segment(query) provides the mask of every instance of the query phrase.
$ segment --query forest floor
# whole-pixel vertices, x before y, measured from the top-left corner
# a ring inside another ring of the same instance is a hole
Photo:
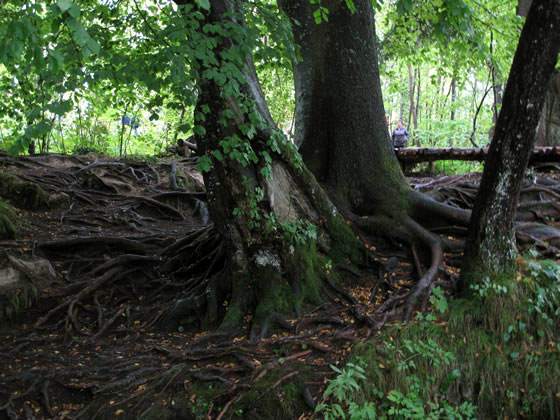
[[[213,238],[204,201],[202,179],[192,159],[165,158],[151,161],[119,160],[90,155],[78,156],[51,155],[22,158],[0,157],[0,170],[41,186],[46,192],[64,197],[59,207],[37,211],[17,209],[20,225],[17,239],[0,241],[0,279],[5,270],[20,270],[27,278],[33,293],[19,292],[10,302],[0,302],[0,310],[15,304],[18,314],[9,321],[0,313],[0,418],[246,418],[310,418],[328,380],[335,374],[330,365],[343,365],[354,345],[376,335],[375,327],[363,322],[364,316],[375,315],[392,298],[413,287],[422,269],[423,254],[405,245],[365,238],[379,263],[374,270],[348,271],[344,286],[350,299],[335,298],[330,302],[308,311],[302,318],[288,320],[289,326],[254,344],[245,333],[222,335],[194,322],[187,312],[181,320],[165,318],[184,291],[198,288],[193,279],[203,281],[222,266],[220,242]],[[451,203],[465,207],[472,205],[478,174],[409,179],[418,190],[429,191]],[[447,252],[437,285],[451,292],[458,274],[461,252]],[[544,252],[558,259],[552,238],[536,238],[532,232],[531,238]],[[446,232],[447,241],[454,242],[464,233],[459,228],[455,234]],[[547,205],[533,212],[537,218],[546,219]],[[176,168],[176,189],[171,188],[172,168]],[[558,197],[553,197],[553,211],[558,205]],[[184,250],[185,238],[194,238]],[[206,259],[204,267],[196,265]]]

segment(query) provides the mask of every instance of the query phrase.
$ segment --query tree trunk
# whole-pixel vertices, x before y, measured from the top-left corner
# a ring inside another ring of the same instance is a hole
[[[409,109],[408,122],[409,132],[412,126],[415,130],[417,126],[417,121],[415,101],[416,75],[411,64],[408,64],[408,72],[409,80],[408,78],[409,94]]]
[[[416,98],[416,102],[415,115],[416,117],[414,121],[414,131],[416,132],[420,118],[420,105],[421,83],[421,69],[420,65],[418,65],[417,70],[417,81]],[[417,147],[420,147],[420,137],[417,135],[414,136],[415,143]]]
[[[408,165],[412,165],[423,162],[431,162],[443,160],[470,161],[484,161],[488,152],[488,148],[454,148],[403,148],[396,151],[399,161]],[[552,147],[535,147],[531,154],[529,164],[532,165],[542,163],[560,163],[560,148]]]
[[[329,2],[329,21],[316,24],[313,18],[314,5],[305,0],[285,0],[280,5],[292,21],[295,41],[300,47],[301,59],[295,65],[296,109],[296,143],[301,145],[300,150],[306,164],[320,182],[328,187],[336,198],[336,202],[360,214],[385,211],[389,214],[402,213],[406,207],[406,196],[408,187],[392,148],[385,124],[385,114],[378,70],[372,9],[368,0],[355,1],[356,12],[352,14],[344,2]]]
[[[560,73],[557,71],[555,75],[551,79],[545,100],[541,116],[538,124],[536,144],[539,146],[555,146],[560,144]],[[517,9],[517,15],[526,17],[533,0],[518,0]]]
[[[224,239],[229,265],[227,272],[213,281],[207,297],[207,312],[216,319],[225,301],[229,303],[221,325],[226,329],[239,327],[247,313],[254,313],[252,333],[256,338],[266,334],[268,324],[280,314],[299,313],[305,303],[316,303],[322,299],[322,283],[330,281],[325,259],[355,261],[364,256],[361,244],[304,165],[296,151],[274,126],[258,81],[251,57],[240,57],[240,47],[248,41],[241,38],[240,31],[244,26],[235,3],[225,0],[212,0],[201,29],[206,23],[224,28],[234,20],[237,29],[233,38],[226,29],[221,37],[200,32],[201,37],[208,36],[213,49],[210,56],[196,63],[201,74],[223,75],[229,84],[227,91],[219,77],[200,77],[198,102],[195,111],[195,121],[199,121],[197,140],[202,159],[210,214],[216,228]]]
[[[500,71],[497,69],[494,58],[494,46],[493,31],[491,31],[490,35],[490,60],[489,65],[492,84],[493,96],[492,116],[493,128],[496,125],[498,118],[500,108],[502,104],[503,98],[503,90],[502,77]]]
[[[509,76],[494,136],[490,146],[478,194],[474,207],[465,254],[461,285],[463,289],[472,281],[480,280],[486,276],[499,276],[511,273],[514,268],[515,248],[513,224],[522,179],[535,142],[535,133],[549,79],[553,73],[560,46],[560,2],[556,0],[534,0],[521,35]]]
[[[518,0],[517,8],[516,13],[517,11],[517,15],[525,17],[527,16],[531,6],[532,2],[532,0]]]
[[[454,76],[451,81],[451,88],[450,86],[451,92],[451,109],[450,120],[453,121],[455,120],[455,115],[456,111],[455,106],[456,108],[456,79]],[[450,144],[451,148],[454,145]]]
[[[417,240],[429,246],[433,254],[430,268],[421,279],[411,297],[408,307],[412,307],[415,300],[429,288],[438,271],[441,255],[438,237],[426,231],[416,221],[439,216],[447,221],[467,224],[471,213],[442,204],[411,190],[402,172],[387,133],[378,67],[373,8],[369,0],[354,0],[356,10],[353,14],[344,2],[323,3],[329,10],[329,21],[316,24],[312,16],[316,7],[307,0],[283,0],[280,5],[291,20],[294,38],[299,47],[301,59],[293,65],[296,90],[296,141],[300,148],[304,160],[319,182],[325,186],[330,196],[344,214],[359,226],[373,233]]]
[[[556,72],[549,84],[543,108],[537,130],[537,137],[536,141],[538,146],[553,146],[560,145],[560,73]]]

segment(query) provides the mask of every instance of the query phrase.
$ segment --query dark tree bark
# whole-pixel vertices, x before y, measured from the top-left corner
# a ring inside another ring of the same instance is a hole
[[[415,99],[415,92],[417,88],[417,80],[416,73],[411,64],[408,64],[409,86],[409,108],[408,123],[409,131],[412,126],[415,131],[417,127],[417,119]]]
[[[398,219],[413,211],[415,203],[423,200],[411,191],[402,173],[389,139],[385,124],[385,116],[379,75],[373,10],[368,0],[355,0],[356,12],[352,13],[344,2],[332,1],[324,4],[329,10],[329,21],[316,24],[312,16],[315,6],[304,0],[284,0],[279,4],[291,20],[294,38],[300,49],[301,58],[294,66],[296,94],[296,141],[309,168],[342,207],[359,215],[381,214]]]
[[[451,81],[451,87],[450,85],[451,93],[451,111],[450,120],[455,120],[456,106],[456,79],[454,76]],[[454,145],[450,144],[451,148]]]
[[[416,101],[416,105],[415,112],[416,118],[414,122],[414,129],[416,130],[418,126],[418,123],[420,119],[420,106],[421,84],[421,70],[420,63],[417,67],[417,78]],[[417,147],[420,147],[420,140],[419,136],[415,135],[414,137],[415,143]]]
[[[517,8],[516,13],[517,11],[517,15],[526,17],[527,16],[531,6],[532,2],[532,0],[518,0]]]
[[[537,136],[536,143],[540,146],[553,146],[560,145],[560,73],[557,71],[550,81],[537,130]]]
[[[200,77],[198,102],[195,111],[195,118],[204,129],[204,134],[197,137],[198,152],[213,163],[204,176],[211,218],[224,240],[230,266],[225,274],[213,281],[208,294],[208,312],[216,318],[226,299],[229,303],[221,325],[227,329],[239,327],[246,313],[254,314],[253,331],[255,338],[266,334],[268,324],[280,314],[298,313],[306,302],[316,302],[322,299],[322,284],[330,281],[325,266],[326,255],[334,260],[357,261],[365,255],[355,235],[339,214],[313,176],[301,162],[296,150],[276,130],[259,84],[251,57],[239,60],[239,47],[245,45],[238,28],[234,35],[210,36],[214,47],[209,58],[205,57],[196,63],[200,74],[215,74],[225,68],[235,67],[239,72],[230,82],[238,83],[240,95],[228,94],[218,77]],[[223,26],[233,21],[239,29],[244,27],[236,2],[225,0],[212,0],[201,29],[206,24]],[[316,227],[316,237],[305,229],[311,229],[311,223]]]
[[[354,0],[356,12],[350,11],[345,2],[331,1],[322,4],[329,9],[329,20],[316,25],[312,14],[316,6],[305,0],[284,0],[279,4],[291,20],[294,37],[302,57],[294,65],[296,96],[296,138],[305,162],[344,214],[359,226],[377,234],[396,235],[426,244],[432,251],[431,266],[411,296],[411,303],[428,289],[437,272],[441,257],[438,237],[428,232],[416,222],[440,217],[448,221],[467,224],[471,213],[442,204],[411,190],[402,172],[387,133],[378,67],[373,8],[368,0]]]
[[[560,144],[560,74],[558,71],[551,79],[547,92],[540,120],[538,126],[536,144],[540,146],[554,146]],[[517,15],[526,17],[533,0],[518,0]]]
[[[462,273],[462,285],[463,289],[472,281],[479,280],[487,275],[498,276],[511,272],[514,268],[515,248],[513,224],[521,184],[535,141],[535,133],[549,80],[553,73],[560,47],[560,2],[556,0],[534,0],[522,32],[510,72],[494,136],[489,149],[477,199],[474,206]]]

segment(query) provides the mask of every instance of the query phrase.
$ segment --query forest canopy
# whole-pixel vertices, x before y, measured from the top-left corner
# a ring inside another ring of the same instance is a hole
[[[194,12],[183,18],[171,1],[106,1],[105,2],[28,2],[23,5],[6,2],[2,9],[0,72],[3,95],[1,137],[4,147],[25,149],[30,140],[37,140],[42,150],[62,151],[77,148],[89,148],[112,154],[119,153],[121,143],[128,143],[122,152],[145,153],[164,150],[178,136],[191,136],[196,126],[193,113],[196,96],[196,73],[191,60],[208,53],[205,44],[195,30],[202,17]],[[384,2],[376,5],[381,78],[387,112],[392,125],[401,117],[409,126],[416,143],[424,146],[465,145],[473,130],[472,120],[479,102],[491,85],[504,85],[523,19],[515,14],[516,2],[457,2]],[[272,114],[279,127],[289,134],[293,131],[294,92],[291,61],[297,54],[287,19],[273,2],[244,3],[245,33]],[[486,94],[474,140],[480,146],[489,142],[488,131],[492,124],[493,98]],[[140,124],[137,131],[121,124],[123,116],[136,116]]]

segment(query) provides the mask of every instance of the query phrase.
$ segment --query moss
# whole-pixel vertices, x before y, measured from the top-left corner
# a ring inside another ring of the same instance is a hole
[[[238,304],[231,304],[227,309],[224,317],[220,325],[219,329],[222,331],[231,331],[239,328],[242,324],[245,313]]]
[[[279,368],[270,372],[255,384],[251,388],[237,403],[232,406],[231,410],[235,419],[244,419],[248,418],[263,419],[293,419],[297,418],[308,409],[303,398],[303,386],[305,381],[310,375],[304,366],[302,367],[297,376],[296,382],[279,383],[283,376],[289,373],[284,368]]]
[[[25,281],[18,284],[18,286],[10,290],[2,290],[0,296],[0,325],[4,322],[12,322],[17,320],[27,309],[31,308],[38,299],[39,295],[39,291],[34,285],[27,281]]]
[[[322,284],[322,279],[327,273],[328,269],[327,260],[318,254],[315,242],[311,242],[304,245],[298,246],[295,250],[291,258],[291,263],[292,267],[289,276],[294,283],[292,289],[296,291],[296,300],[295,305],[297,311],[301,310],[304,303],[318,304],[322,302],[321,290]]]
[[[48,209],[50,205],[49,201],[50,197],[48,193],[43,190],[40,186],[31,182],[24,181],[13,175],[9,174],[0,174],[0,196],[10,201],[15,207],[33,210]]]
[[[17,220],[15,212],[10,206],[1,200],[0,201],[0,239],[14,239],[16,234],[16,226]]]
[[[339,214],[335,214],[327,219],[327,230],[331,238],[331,244],[329,254],[335,263],[341,263],[349,261],[354,264],[362,264],[366,257],[366,252],[363,243],[357,238],[356,234],[343,218]]]

